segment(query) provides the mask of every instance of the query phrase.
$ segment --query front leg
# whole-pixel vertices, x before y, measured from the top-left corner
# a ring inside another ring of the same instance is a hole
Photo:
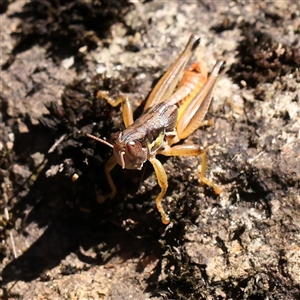
[[[158,183],[161,189],[161,190],[155,201],[156,202],[156,206],[161,215],[162,223],[167,225],[168,223],[169,225],[170,220],[169,216],[165,213],[164,209],[161,203],[161,201],[165,194],[168,187],[168,182],[165,170],[160,161],[154,157],[149,159],[149,160],[153,166],[157,177]]]
[[[202,161],[201,165],[200,180],[207,185],[212,187],[214,190],[216,194],[220,194],[222,191],[222,189],[216,185],[211,181],[205,177],[205,173],[207,168],[207,158],[205,149],[204,149],[198,145],[176,145],[172,147],[168,147],[163,150],[159,150],[158,154],[162,154],[166,156],[200,156]]]
[[[134,122],[133,117],[133,112],[131,104],[128,98],[123,95],[119,96],[117,99],[113,99],[107,94],[109,94],[108,91],[98,91],[97,96],[98,98],[102,98],[106,100],[108,103],[114,107],[119,106],[117,105],[121,104],[123,121],[125,125],[126,128],[132,124]]]
[[[98,98],[102,98],[106,100],[109,104],[115,107],[120,104],[121,104],[122,110],[122,115],[124,123],[126,128],[131,125],[134,121],[133,120],[133,112],[132,107],[128,98],[122,95],[117,98],[118,99],[113,99],[109,96],[107,91],[98,91],[97,96]],[[111,193],[107,195],[98,197],[98,202],[103,203],[107,198],[111,198],[112,199],[115,195],[117,191],[117,189],[112,178],[110,173],[114,168],[117,164],[117,163],[116,159],[114,155],[112,155],[105,165],[105,174],[108,182],[111,189]]]
[[[100,203],[102,203],[108,198],[112,199],[116,194],[117,190],[110,173],[114,168],[117,164],[116,158],[113,154],[106,163],[105,166],[105,172],[106,178],[108,182],[111,189],[111,192],[108,194],[103,196],[103,195],[98,197],[97,201]]]

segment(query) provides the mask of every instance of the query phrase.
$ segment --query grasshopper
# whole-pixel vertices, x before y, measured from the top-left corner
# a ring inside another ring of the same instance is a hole
[[[87,133],[88,137],[105,144],[113,149],[113,154],[105,165],[105,173],[112,192],[108,195],[104,196],[103,201],[107,198],[113,198],[117,190],[110,173],[118,163],[124,169],[141,169],[144,163],[149,160],[154,168],[160,189],[160,193],[156,198],[156,206],[161,215],[162,223],[168,224],[170,219],[163,207],[161,202],[168,188],[168,182],[165,170],[160,161],[156,158],[156,154],[161,154],[167,156],[200,156],[202,160],[200,177],[201,181],[212,187],[218,195],[222,190],[205,177],[207,165],[206,152],[204,148],[198,145],[175,144],[186,138],[201,126],[208,123],[203,121],[212,100],[212,91],[225,66],[225,61],[218,60],[208,77],[205,64],[197,62],[192,65],[184,72],[185,67],[200,42],[200,38],[192,34],[185,48],[173,64],[155,86],[147,99],[142,115],[134,122],[133,117],[133,111],[128,98],[122,95],[116,99],[109,98],[107,91],[99,91],[97,97],[103,98],[114,107],[121,104],[123,119],[126,129],[112,134],[110,143],[93,135]]]

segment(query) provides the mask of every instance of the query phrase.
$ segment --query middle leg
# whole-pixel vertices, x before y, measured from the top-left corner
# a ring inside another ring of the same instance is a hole
[[[170,220],[169,216],[165,213],[164,209],[161,203],[161,201],[165,194],[167,190],[168,186],[168,182],[167,178],[166,173],[163,166],[159,160],[154,157],[153,157],[149,159],[149,160],[153,166],[155,171],[159,186],[160,186],[161,190],[155,201],[156,201],[156,204],[157,208],[161,215],[162,223],[167,225],[168,223],[169,225]]]
[[[162,154],[166,156],[200,156],[201,158],[201,165],[200,180],[207,185],[212,187],[214,190],[216,194],[220,194],[222,191],[222,189],[216,185],[211,181],[205,177],[205,175],[207,167],[207,161],[206,150],[198,145],[176,145],[172,147],[168,147],[163,150],[159,151],[158,154]]]
[[[107,91],[98,91],[97,96],[97,98],[102,98],[106,100],[111,106],[115,107],[121,104],[123,121],[125,125],[126,128],[132,124],[134,122],[133,117],[133,112],[131,104],[128,98],[122,95],[117,98],[118,99],[113,99],[109,96]]]

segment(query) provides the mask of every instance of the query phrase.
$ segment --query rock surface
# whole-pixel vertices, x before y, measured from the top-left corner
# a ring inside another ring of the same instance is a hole
[[[0,235],[3,242],[0,247],[2,292],[3,299],[249,299],[298,299],[300,295],[300,35],[300,4],[296,1],[276,1],[268,4],[257,1],[108,1],[31,1],[17,1],[1,4],[1,65],[0,165],[1,201]],[[210,71],[217,58],[227,59],[227,71],[218,84],[208,117],[214,119],[215,126],[198,130],[185,142],[202,144],[208,148],[208,177],[223,188],[222,195],[216,195],[208,187],[199,185],[198,158],[188,157],[161,158],[169,179],[169,190],[163,202],[173,221],[166,228],[161,222],[153,201],[159,190],[151,166],[147,164],[142,172],[116,168],[113,173],[119,195],[101,205],[95,199],[109,191],[102,168],[112,152],[104,145],[96,145],[85,137],[84,132],[97,131],[104,138],[123,128],[120,109],[110,107],[104,100],[95,98],[98,89],[107,89],[113,97],[121,93],[128,95],[135,108],[142,103],[157,80],[174,60],[185,44],[191,32],[201,35],[201,45],[193,60],[205,60]]]

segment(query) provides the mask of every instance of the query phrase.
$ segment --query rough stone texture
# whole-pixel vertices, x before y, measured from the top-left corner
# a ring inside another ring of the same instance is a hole
[[[60,6],[60,18],[55,18],[56,6],[47,1],[53,9],[42,24],[37,15],[23,14],[26,5],[36,1],[17,1],[1,7],[1,62],[0,175],[1,187],[0,250],[3,299],[257,299],[298,299],[300,295],[300,97],[300,8],[298,1],[277,1],[269,4],[256,1],[217,2],[213,1],[154,1],[134,2],[119,1],[121,8],[92,5],[92,1],[76,1],[80,9],[75,9],[72,1]],[[163,202],[172,219],[170,226],[163,226],[152,201],[159,190],[149,165],[143,173],[118,169],[112,174],[119,189],[117,198],[100,205],[95,200],[99,194],[108,190],[102,167],[110,154],[109,149],[101,145],[95,150],[82,134],[95,121],[102,136],[106,137],[123,127],[119,108],[110,108],[104,101],[94,102],[96,88],[109,86],[115,96],[121,91],[129,96],[135,107],[145,99],[154,83],[174,60],[185,44],[191,32],[199,34],[202,40],[194,59],[205,60],[209,71],[217,58],[224,57],[227,62],[227,72],[218,83],[209,116],[214,118],[215,126],[197,131],[186,141],[207,145],[209,157],[208,177],[222,187],[223,193],[217,196],[208,188],[198,184],[198,158],[162,158],[169,180],[169,190]],[[69,33],[66,42],[54,43],[60,31]],[[80,177],[76,182],[70,179],[75,172]],[[13,257],[12,236],[14,241],[17,258]],[[99,21],[99,28],[86,20]],[[97,81],[104,73],[107,79]],[[77,14],[84,11],[87,19]]]

